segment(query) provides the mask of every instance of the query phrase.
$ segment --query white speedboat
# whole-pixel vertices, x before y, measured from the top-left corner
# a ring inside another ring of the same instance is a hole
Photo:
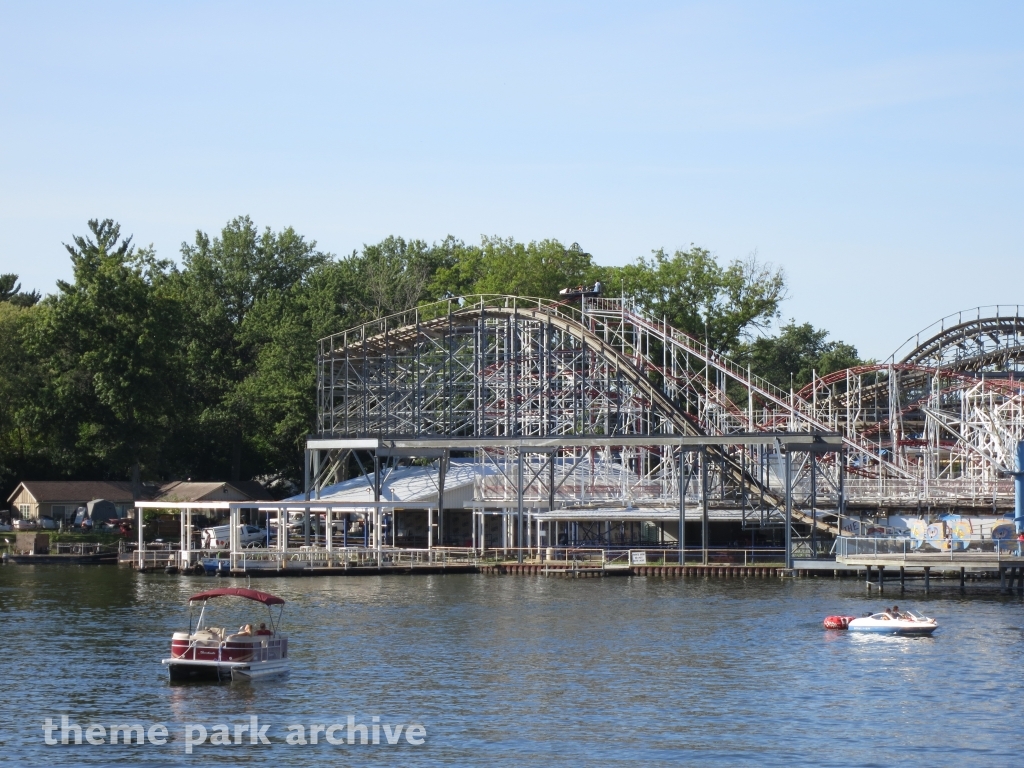
[[[868,616],[853,619],[848,622],[847,629],[851,631],[870,632],[884,634],[907,635],[928,635],[935,631],[937,624],[936,620],[922,615],[913,611],[901,611],[898,616],[885,612],[878,613]]]
[[[171,681],[194,680],[218,680],[254,679],[288,673],[288,637],[280,631],[280,620],[284,602],[282,598],[248,588],[219,588],[193,595],[189,600],[190,613],[189,632],[174,632],[171,643],[171,657],[161,662],[168,666]],[[207,609],[208,601],[226,597],[240,598],[265,605],[267,621],[260,623],[258,630],[253,631],[252,625],[247,625],[237,633],[213,626]],[[199,614],[193,625],[193,608],[199,606]],[[276,618],[271,607],[280,606]]]

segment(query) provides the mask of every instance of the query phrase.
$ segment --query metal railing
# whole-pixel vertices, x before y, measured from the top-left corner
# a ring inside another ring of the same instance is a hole
[[[973,561],[988,559],[999,562],[1004,560],[1018,562],[1024,558],[1024,542],[1013,540],[979,539],[942,539],[924,540],[905,537],[840,537],[836,543],[836,555],[838,560],[851,559],[865,560],[876,559],[927,562],[935,561],[942,562]]]
[[[188,644],[177,657],[173,655],[173,641],[172,645],[172,658],[184,661],[212,661],[228,663],[240,663],[263,662],[282,659],[287,643],[285,639],[273,636],[263,639],[246,640],[229,637],[222,639],[208,639],[190,638]],[[225,651],[231,651],[232,658],[224,658]],[[201,656],[200,651],[207,653]],[[208,653],[215,650],[215,654]]]
[[[235,554],[236,568],[268,568],[283,569],[299,567],[315,569],[320,568],[343,568],[372,567],[389,568],[442,567],[458,565],[475,565],[479,559],[471,548],[437,547],[431,549],[397,548],[384,548],[378,549],[361,547],[333,548],[329,550],[319,545],[310,545],[284,551],[261,549],[247,549]]]
[[[131,556],[133,564],[138,568],[164,567],[178,564],[180,552],[173,550],[136,550]]]
[[[643,565],[666,566],[680,565],[680,553],[678,548],[634,547],[624,548],[542,547],[523,548],[523,562],[530,564],[546,564],[556,567],[576,563],[582,567],[599,563],[606,568],[629,567],[631,552],[644,552],[646,561]],[[781,565],[785,563],[785,549],[780,547],[746,547],[710,548],[688,547],[685,551],[684,565]],[[519,548],[509,547],[482,550],[481,563],[500,564],[518,562]]]
[[[489,307],[530,311],[538,310],[564,316],[580,323],[584,313],[571,302],[532,297],[512,296],[501,294],[473,294],[451,299],[445,299],[372,320],[320,339],[319,346],[321,359],[334,352],[366,341],[380,338],[391,332],[415,326],[445,317],[451,312],[471,310],[485,310]]]
[[[283,551],[263,548],[246,548],[231,555],[223,549],[193,550],[186,555],[178,550],[142,550],[131,553],[132,562],[136,567],[149,568],[172,566],[185,569],[207,561],[230,564],[231,569],[248,570],[272,569],[277,570],[296,569],[403,568],[496,565],[519,562],[546,565],[552,568],[617,568],[630,566],[630,552],[644,552],[645,565],[777,565],[785,563],[785,550],[780,547],[724,547],[712,548],[688,547],[681,564],[679,548],[621,547],[610,548],[570,546],[556,547],[502,547],[478,549],[464,547],[394,548],[336,547],[329,550],[322,545],[309,545]]]
[[[965,501],[976,501],[981,498],[991,502],[993,495],[1008,501],[1012,500],[1014,492],[1012,480],[993,480],[969,477],[937,481],[929,480],[926,489],[921,480],[908,480],[888,478],[873,478],[869,479],[848,477],[845,482],[847,499],[874,498],[885,498],[907,502],[929,498],[961,499]]]
[[[114,552],[112,546],[100,543],[88,542],[57,542],[50,545],[51,554],[74,555],[89,555]]]

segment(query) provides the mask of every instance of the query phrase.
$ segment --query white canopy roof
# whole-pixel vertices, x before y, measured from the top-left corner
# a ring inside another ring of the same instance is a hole
[[[403,465],[382,470],[381,501],[428,503],[438,501],[438,466],[433,465]],[[478,473],[490,474],[494,469],[479,465],[471,459],[451,459],[445,480],[445,508],[463,508],[465,503],[473,499],[474,481]],[[373,501],[373,475],[365,475],[325,487],[321,490],[319,498],[326,501]],[[289,497],[288,501],[303,501],[304,494]]]

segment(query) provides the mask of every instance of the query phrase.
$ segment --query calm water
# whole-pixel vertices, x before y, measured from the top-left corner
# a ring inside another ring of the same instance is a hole
[[[0,571],[0,611],[8,650],[0,722],[0,763],[45,765],[170,765],[214,761],[219,765],[606,765],[628,759],[646,764],[735,765],[1019,765],[1023,686],[1017,663],[1024,658],[1024,606],[1018,597],[960,596],[956,590],[887,592],[885,599],[939,617],[941,628],[933,638],[868,637],[823,631],[820,620],[828,613],[857,614],[882,605],[853,580],[668,580],[639,577],[572,581],[537,577],[454,576],[264,580],[252,585],[286,597],[285,624],[291,635],[293,673],[282,681],[170,686],[159,660],[167,655],[170,634],[185,621],[184,598],[203,588],[242,582],[133,572],[113,567],[2,567]],[[350,714],[359,722],[423,723],[428,737],[422,746],[284,744],[287,724],[344,723]],[[66,713],[77,724],[166,723],[173,739],[164,746],[44,746],[41,724]],[[271,746],[197,746],[192,757],[184,754],[183,724],[245,723],[253,713],[270,726]]]

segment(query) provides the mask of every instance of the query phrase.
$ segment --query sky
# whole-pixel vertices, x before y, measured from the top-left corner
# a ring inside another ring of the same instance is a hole
[[[782,318],[812,323],[879,360],[942,316],[980,305],[1024,303],[1024,3],[513,2],[503,3],[17,2],[0,0],[0,272],[18,272],[24,288],[48,293],[72,272],[62,244],[85,232],[90,218],[113,218],[140,243],[171,259],[198,229],[214,234],[235,216],[248,215],[260,226],[293,228],[339,256],[392,234],[436,242],[449,234],[474,243],[483,235],[577,242],[601,264],[623,264],[658,248],[707,247],[723,262],[756,256],[785,269],[790,287]]]

